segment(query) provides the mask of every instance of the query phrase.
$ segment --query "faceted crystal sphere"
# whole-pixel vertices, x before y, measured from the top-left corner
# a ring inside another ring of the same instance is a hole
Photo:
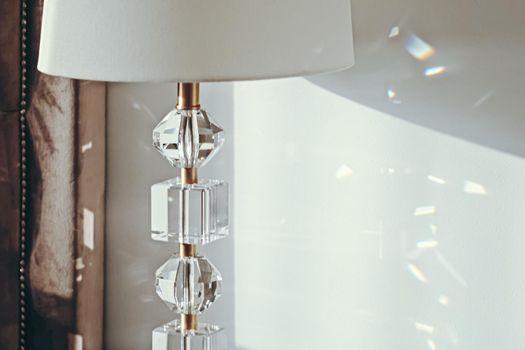
[[[164,119],[157,125],[153,131],[153,143],[156,149],[169,161],[172,166],[180,168],[188,168],[204,166],[214,155],[224,142],[223,129],[203,110],[179,110],[175,109],[168,113]]]
[[[179,320],[175,320],[164,325],[158,327],[153,330],[152,337],[152,350],[227,350],[227,345],[226,336],[220,327],[213,325],[199,323],[195,330],[183,330]]]
[[[176,253],[163,265],[156,271],[156,289],[159,296],[168,306],[172,311],[183,314],[199,314],[206,310],[220,295],[221,290],[222,278],[219,272],[208,259],[202,256],[188,257],[181,257]]]

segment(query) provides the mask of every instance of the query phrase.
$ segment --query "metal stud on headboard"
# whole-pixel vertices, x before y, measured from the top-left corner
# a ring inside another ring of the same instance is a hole
[[[27,119],[26,119],[28,103],[28,76],[27,72],[28,68],[27,60],[28,52],[28,0],[21,0],[21,15],[20,28],[21,32],[20,41],[20,76],[22,81],[20,91],[19,132],[20,168],[20,221],[19,244],[19,350],[25,350],[27,347],[26,337],[27,333],[26,321],[27,323],[27,307],[26,303],[27,293],[27,236],[27,177],[28,160],[27,155]]]

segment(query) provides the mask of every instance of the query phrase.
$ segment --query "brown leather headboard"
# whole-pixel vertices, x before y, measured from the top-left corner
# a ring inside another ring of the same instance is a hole
[[[0,0],[0,84],[1,88],[0,101],[0,289],[4,292],[0,301],[0,349],[70,349],[102,349],[103,299],[103,283],[105,159],[105,84],[46,76],[36,71],[42,1],[18,1]]]

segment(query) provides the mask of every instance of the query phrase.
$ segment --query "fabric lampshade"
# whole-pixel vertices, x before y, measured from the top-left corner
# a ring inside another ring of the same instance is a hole
[[[292,76],[300,76],[343,69],[352,65],[354,61],[350,5],[350,0],[45,0],[38,69],[47,74],[79,79],[128,82],[151,81],[221,81],[259,79]]]

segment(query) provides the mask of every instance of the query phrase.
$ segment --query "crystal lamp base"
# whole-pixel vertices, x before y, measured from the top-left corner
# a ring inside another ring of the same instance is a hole
[[[175,320],[164,325],[155,328],[152,333],[152,350],[226,350],[226,337],[221,328],[217,326],[203,323],[199,323],[196,330],[186,331],[181,329],[181,325],[179,320]]]

